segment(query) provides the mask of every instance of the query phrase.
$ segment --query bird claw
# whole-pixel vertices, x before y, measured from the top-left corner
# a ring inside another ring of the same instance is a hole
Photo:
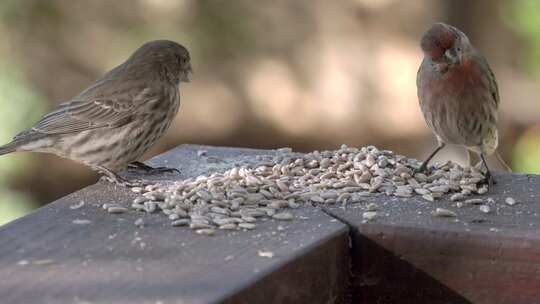
[[[488,192],[495,184],[496,186],[497,182],[491,173],[489,171],[484,175],[484,179],[479,183],[482,185],[486,185],[488,189]]]
[[[494,177],[490,174],[489,177],[485,178],[487,179],[487,183],[489,187],[493,186],[497,184],[497,182]]]
[[[169,173],[175,173],[180,174],[180,170],[176,169],[177,168],[160,167],[156,167],[147,171],[148,174],[152,174]]]
[[[426,162],[422,162],[420,166],[413,169],[413,176],[416,174],[420,173],[428,175],[429,174],[432,167],[429,167],[427,163]]]
[[[425,173],[426,169],[426,166],[423,165],[419,167],[414,169],[413,171],[413,175],[419,173]]]
[[[180,174],[179,170],[175,168],[161,167],[152,167],[141,162],[134,162],[128,165],[128,170],[137,170],[142,171],[145,173],[143,174],[151,175],[165,173],[175,173]]]

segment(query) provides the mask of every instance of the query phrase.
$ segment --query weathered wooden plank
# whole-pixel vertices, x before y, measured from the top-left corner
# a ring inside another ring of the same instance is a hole
[[[356,300],[372,303],[540,303],[540,211],[540,177],[520,174],[497,174],[498,183],[487,196],[495,199],[496,203],[491,205],[492,212],[486,214],[480,211],[478,206],[466,206],[458,209],[455,203],[445,200],[430,203],[417,198],[403,199],[385,197],[369,198],[366,202],[350,206],[345,210],[338,208],[327,210],[353,227],[353,288]],[[362,216],[369,202],[379,205],[378,216],[374,221],[366,223]],[[441,218],[432,216],[431,212],[438,207],[447,208],[457,213],[457,218]],[[509,207],[504,201],[509,195],[520,203]]]
[[[159,214],[144,215],[133,212],[115,216],[106,213],[99,207],[106,202],[128,203],[134,196],[131,192],[102,182],[66,197],[0,229],[0,293],[3,303],[71,303],[75,302],[162,303],[213,303],[217,302],[246,303],[344,302],[347,291],[353,293],[353,301],[367,303],[537,303],[540,293],[540,235],[537,231],[540,221],[540,205],[537,201],[540,187],[540,179],[536,176],[502,174],[497,176],[499,182],[489,196],[496,200],[488,214],[481,212],[477,205],[458,208],[447,200],[430,203],[417,198],[400,199],[381,196],[342,208],[328,208],[327,213],[351,226],[353,248],[349,251],[346,226],[315,208],[301,208],[294,212],[303,218],[288,222],[265,221],[253,232],[221,232],[213,237],[203,237],[186,230],[170,228],[168,220]],[[184,146],[153,160],[152,164],[175,166],[182,170],[182,176],[163,175],[162,179],[183,178],[230,167],[245,157],[269,152],[255,150]],[[435,218],[430,213],[439,206],[457,212],[457,218]],[[378,205],[378,215],[373,221],[365,222],[363,215],[369,202]],[[133,222],[142,215],[147,223],[143,229],[136,228]],[[518,200],[518,205],[508,206],[503,202],[508,195]],[[258,256],[258,250],[275,252],[271,259]],[[352,259],[352,285],[348,290],[349,259]],[[92,223],[86,225],[72,224],[75,219],[86,219]],[[86,206],[73,210],[68,208],[82,200]],[[207,149],[206,157],[199,157],[196,150]]]
[[[100,206],[104,203],[113,202],[129,205],[134,196],[130,191],[101,182],[63,198],[16,221],[0,228],[0,303],[214,303],[226,301],[233,303],[257,303],[343,302],[349,274],[348,229],[345,225],[317,209],[303,208],[292,211],[303,218],[289,222],[265,221],[254,231],[220,232],[211,237],[200,236],[186,229],[170,227],[168,218],[161,214],[141,214],[134,211],[119,215],[107,214]],[[181,178],[197,175],[212,170],[219,170],[232,165],[243,157],[267,152],[253,150],[187,146],[181,146],[151,161],[155,165],[175,166],[181,170]],[[258,250],[273,251],[273,259],[258,256]],[[133,222],[140,217],[144,218],[145,228],[137,228]],[[208,150],[207,156],[204,161],[196,155],[199,149]],[[83,200],[85,205],[78,209],[69,209]],[[89,224],[74,224],[74,220],[89,220]],[[180,178],[177,176],[165,175],[159,178]],[[277,230],[279,224],[285,229]]]

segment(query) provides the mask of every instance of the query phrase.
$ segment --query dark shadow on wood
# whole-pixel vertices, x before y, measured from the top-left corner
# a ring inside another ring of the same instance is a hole
[[[352,303],[385,304],[395,303],[406,304],[430,303],[435,304],[468,304],[472,303],[457,293],[391,251],[385,248],[369,237],[361,234],[358,229],[352,229],[352,296]]]
[[[347,233],[341,233],[325,243],[318,246],[303,256],[272,272],[252,285],[244,288],[224,302],[229,304],[248,303],[274,303],[278,304],[295,303],[331,303],[339,304],[344,303],[349,303],[348,295],[350,284],[350,259]],[[292,285],[285,282],[297,282]]]

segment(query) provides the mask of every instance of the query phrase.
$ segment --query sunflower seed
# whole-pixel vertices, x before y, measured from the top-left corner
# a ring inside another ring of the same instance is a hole
[[[133,187],[132,186],[131,191],[135,193],[139,193],[143,192],[144,189],[141,187]]]
[[[482,204],[484,203],[484,199],[478,198],[471,198],[473,199],[468,199],[464,201],[465,204],[476,205]]]
[[[446,185],[440,185],[438,186],[434,186],[429,188],[429,189],[432,193],[436,192],[441,193],[447,193],[449,191],[449,187]]]
[[[476,185],[485,178],[478,169],[465,169],[455,163],[449,162],[434,165],[429,167],[426,173],[414,173],[420,162],[416,160],[371,146],[359,149],[343,145],[338,151],[314,151],[307,154],[293,153],[291,148],[277,150],[274,155],[260,155],[248,160],[236,163],[229,169],[169,183],[157,183],[133,190],[138,195],[130,206],[134,209],[147,212],[163,212],[176,225],[190,225],[194,230],[209,229],[254,229],[256,224],[261,218],[292,219],[292,214],[282,211],[286,208],[298,208],[303,205],[325,205],[339,203],[343,206],[362,201],[364,197],[386,195],[405,198],[420,196],[425,200],[432,202],[448,193],[458,207],[475,202],[466,199],[469,195],[486,193],[488,187]],[[370,212],[376,212],[377,204],[367,204],[365,221],[370,219]],[[111,207],[124,207],[118,204],[104,204],[103,208],[107,210]],[[494,204],[494,201],[480,199],[479,204]]]
[[[505,199],[505,203],[508,205],[512,206],[516,204],[516,200],[512,197],[508,197]]]
[[[81,200],[79,203],[72,205],[69,207],[72,211],[73,210],[79,209],[85,205],[85,202]]]
[[[441,208],[436,208],[435,211],[432,212],[432,215],[438,217],[456,217],[457,215],[456,213],[450,210]]]
[[[487,205],[480,205],[479,208],[480,211],[484,213],[489,213],[491,212],[491,208]]]
[[[244,222],[249,223],[255,223],[257,221],[255,217],[248,216],[244,216],[241,218]]]
[[[73,224],[80,225],[87,225],[93,223],[89,220],[85,219],[76,219],[72,221]]]
[[[452,195],[451,194],[450,200],[453,201],[459,201],[464,199],[465,197],[465,195],[461,193],[456,193]]]
[[[201,222],[191,222],[189,226],[190,226],[190,228],[195,230],[202,229],[209,229],[213,228],[213,226],[207,223]],[[180,221],[182,220],[177,220]]]
[[[120,214],[124,213],[128,211],[129,210],[125,208],[120,206],[112,206],[107,208],[107,212],[113,214]]]
[[[426,194],[422,195],[422,198],[427,201],[432,202],[434,202],[435,199],[433,195],[428,193],[429,194]]]
[[[477,190],[477,193],[483,195],[481,194],[486,194],[488,192],[488,188],[487,186],[483,186]]]
[[[412,193],[410,192],[409,192],[402,190],[397,190],[394,192],[394,196],[399,197],[403,197],[405,198],[412,197]]]
[[[198,229],[197,228],[196,233],[203,235],[207,235],[209,236],[214,235],[215,231],[215,229],[211,228],[204,228],[202,229]]]
[[[310,197],[310,201],[314,202],[315,203],[324,203],[325,201],[326,200],[321,197],[322,196],[316,195],[314,195]]]
[[[366,157],[365,161],[365,165],[370,168],[374,165],[375,165],[376,161],[375,156],[374,158],[373,154],[368,154]]]
[[[417,194],[422,195],[430,194],[431,192],[429,190],[421,188],[415,188],[414,190]]]
[[[238,227],[244,229],[251,230],[256,228],[256,224],[250,223],[242,223],[238,224]]]
[[[230,214],[230,210],[229,212],[227,209],[219,207],[211,207],[210,209],[211,211],[219,214],[228,215]]]
[[[219,226],[219,229],[224,230],[232,230],[237,229],[237,224],[231,223],[227,223],[229,224],[224,224]]]
[[[145,202],[144,203],[145,209],[147,213],[152,213],[156,211],[157,211],[157,203],[153,201],[147,201]]]
[[[289,202],[286,200],[274,200],[269,203],[268,207],[275,209],[278,209],[285,208],[289,206]]]
[[[350,201],[352,197],[350,193],[345,192],[345,193],[340,194],[336,202],[344,204]]]
[[[170,221],[171,220],[173,221],[179,219],[180,217],[178,214],[174,213],[168,215]]]
[[[190,220],[188,219],[179,219],[171,222],[171,226],[176,227],[184,226],[188,226],[190,224]]]
[[[294,217],[291,213],[285,212],[281,213],[277,213],[273,215],[272,216],[273,219],[282,220],[292,220]]]
[[[378,205],[374,203],[370,203],[366,206],[366,210],[370,211],[374,211],[378,210]]]
[[[370,221],[376,218],[377,216],[377,212],[373,211],[366,211],[368,212],[363,212],[362,216],[364,220]]]
[[[142,227],[144,226],[144,222],[143,218],[137,218],[139,219],[135,220],[134,225],[138,227]]]

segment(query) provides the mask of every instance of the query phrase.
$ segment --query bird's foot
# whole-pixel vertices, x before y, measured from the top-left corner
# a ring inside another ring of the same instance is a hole
[[[413,176],[416,174],[420,173],[422,174],[429,175],[429,174],[433,168],[431,167],[428,168],[428,163],[426,162],[422,162],[420,166],[420,167],[413,166]],[[414,168],[415,167],[417,168]]]
[[[128,170],[134,170],[141,171],[145,174],[149,175],[165,173],[180,173],[179,169],[174,168],[162,167],[152,167],[141,162],[133,162],[128,165]]]
[[[486,170],[484,174],[484,179],[481,183],[487,185],[489,191],[492,187],[494,185],[497,183],[491,172],[485,159],[484,154],[480,154],[480,157],[484,166]]]
[[[484,179],[481,181],[480,182],[481,185],[486,185],[488,189],[488,192],[495,184],[496,186],[497,182],[491,173],[492,172],[487,171],[484,175]]]
[[[424,163],[419,167],[415,168],[413,171],[413,175],[419,173],[425,173],[425,172],[427,168],[428,167],[424,165]]]
[[[445,147],[446,144],[442,142],[439,142],[439,144],[437,148],[431,153],[426,160],[422,162],[422,164],[419,168],[414,170],[414,173],[424,173],[427,171],[429,163],[436,154]]]
[[[107,181],[120,186],[127,187],[143,187],[149,184],[150,184],[150,182],[142,180],[129,180],[122,177],[116,173],[102,166],[94,166],[93,168],[104,175],[100,178],[106,180],[108,180]]]

